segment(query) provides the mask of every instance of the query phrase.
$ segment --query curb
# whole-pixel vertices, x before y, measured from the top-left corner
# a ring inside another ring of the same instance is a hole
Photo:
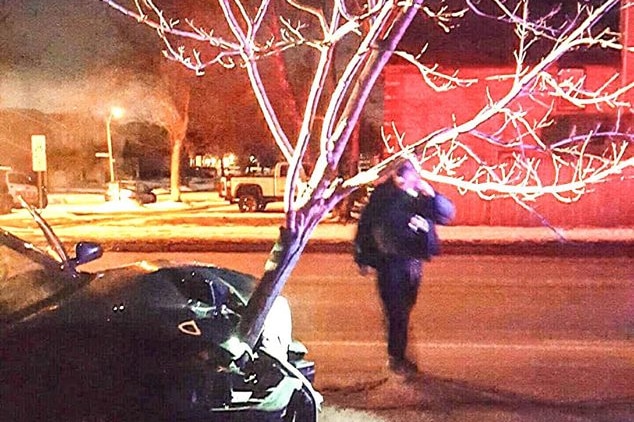
[[[582,257],[634,257],[634,242],[626,242],[604,241],[599,242],[585,241],[573,241],[559,242],[555,241],[537,242],[528,241],[505,243],[464,243],[447,241],[442,244],[442,253],[448,255],[504,255],[537,256]]]
[[[506,255],[529,256],[571,257],[634,257],[634,242],[534,242],[528,241],[506,242],[473,242],[445,241],[442,245],[442,255]],[[239,241],[234,241],[215,239],[155,239],[153,240],[103,240],[99,242],[106,251],[123,252],[217,252],[238,253],[269,252],[273,245],[273,240],[243,239]],[[304,252],[309,253],[325,253],[352,254],[352,246],[350,241],[338,241],[313,239],[309,242]]]

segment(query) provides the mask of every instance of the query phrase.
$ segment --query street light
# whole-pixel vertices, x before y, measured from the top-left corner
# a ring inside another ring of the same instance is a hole
[[[110,176],[110,182],[112,185],[115,181],[115,176],[114,163],[112,142],[111,135],[111,130],[110,126],[113,118],[118,119],[122,117],[124,113],[123,109],[119,107],[114,106],[110,108],[110,112],[106,120],[106,131],[108,151],[109,168]]]

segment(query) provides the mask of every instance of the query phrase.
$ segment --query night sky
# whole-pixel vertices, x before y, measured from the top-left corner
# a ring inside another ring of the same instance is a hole
[[[159,55],[158,40],[152,31],[132,25],[122,32],[121,27],[126,23],[124,18],[98,0],[24,0],[10,2],[1,9],[8,13],[6,20],[0,27],[0,87],[2,91],[0,98],[0,107],[36,108],[48,111],[69,108],[77,108],[76,99],[65,99],[63,94],[71,92],[86,92],[85,80],[106,69],[112,71],[129,61],[139,44],[145,46],[153,42]]]
[[[116,12],[99,0],[10,0],[1,8],[9,14],[0,29],[0,107],[37,108],[47,110],[82,107],[75,98],[64,98],[60,91],[81,93],[91,88],[85,85],[85,80],[105,70],[112,71],[131,66],[138,57],[139,49],[159,57],[160,42],[153,31]],[[501,26],[492,22],[484,25],[465,22],[456,30],[454,38],[448,38],[435,29],[436,42],[430,43],[430,53],[442,57],[464,58],[468,60],[475,58],[484,62],[494,63],[506,61],[514,42],[507,37],[499,37],[499,31],[505,33]],[[408,37],[412,45],[421,40],[416,31],[425,30],[428,35],[429,28],[419,17]],[[544,10],[557,2],[546,0],[534,1],[533,5],[540,10]],[[572,1],[565,1],[565,8],[571,9]]]
[[[0,62],[14,70],[39,69],[50,71],[60,77],[78,75],[90,68],[103,66],[115,60],[132,54],[137,40],[128,40],[118,27],[125,18],[109,8],[106,4],[96,0],[24,0],[17,2],[9,2],[7,20],[0,28],[0,38],[3,52],[0,58]],[[143,29],[134,33],[135,38],[146,36],[141,41],[156,37],[152,31]],[[134,27],[131,20],[129,26]]]

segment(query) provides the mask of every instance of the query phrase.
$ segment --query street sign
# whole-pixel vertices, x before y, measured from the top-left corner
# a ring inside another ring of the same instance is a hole
[[[108,152],[96,152],[95,155],[96,158],[108,158],[110,157]],[[113,159],[112,160],[113,163],[117,160]]]
[[[43,172],[47,170],[46,147],[46,139],[45,135],[31,135],[32,149],[32,168],[34,172]]]

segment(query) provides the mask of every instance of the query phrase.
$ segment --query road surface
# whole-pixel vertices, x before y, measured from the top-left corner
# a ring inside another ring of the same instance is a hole
[[[629,258],[564,258],[503,256],[443,256],[426,265],[424,282],[413,314],[410,353],[421,369],[420,375],[407,379],[391,376],[385,369],[386,358],[381,309],[372,277],[361,277],[349,256],[338,254],[304,254],[284,291],[291,304],[294,318],[294,335],[306,344],[318,366],[316,385],[325,395],[329,403],[366,410],[390,420],[489,420],[634,421],[634,275]],[[107,253],[104,258],[88,267],[93,269],[136,260],[140,257],[211,262],[254,274],[261,273],[267,254],[177,253],[155,253],[149,254]]]

